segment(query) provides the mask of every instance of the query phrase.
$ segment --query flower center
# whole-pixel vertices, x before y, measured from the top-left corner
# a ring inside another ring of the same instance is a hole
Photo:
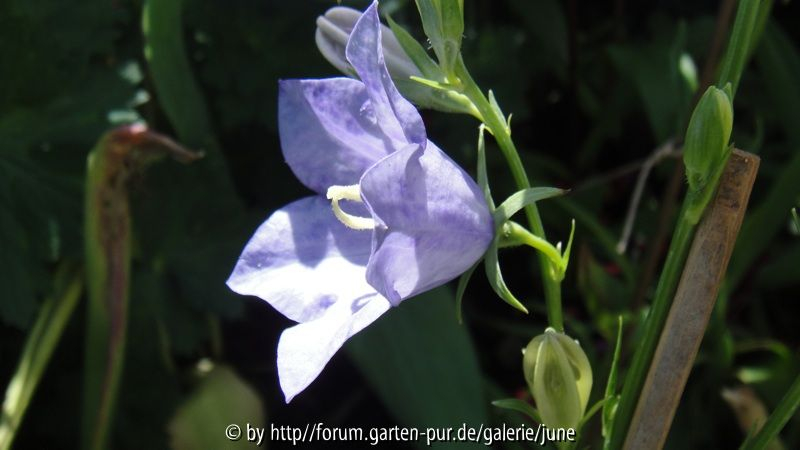
[[[371,230],[375,228],[375,221],[371,218],[360,217],[349,214],[343,211],[339,204],[339,200],[347,200],[361,203],[360,186],[356,183],[355,185],[343,186],[336,185],[329,187],[326,197],[331,201],[333,212],[337,219],[349,228],[356,230]]]

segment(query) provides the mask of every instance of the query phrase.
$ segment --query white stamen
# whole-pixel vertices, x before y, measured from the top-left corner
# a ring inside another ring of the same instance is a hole
[[[360,217],[351,215],[343,211],[339,205],[339,200],[344,200],[353,201],[361,203],[360,186],[358,184],[347,186],[333,186],[329,187],[326,197],[331,201],[333,211],[336,218],[346,226],[355,230],[371,230],[375,228],[375,221],[371,218]]]

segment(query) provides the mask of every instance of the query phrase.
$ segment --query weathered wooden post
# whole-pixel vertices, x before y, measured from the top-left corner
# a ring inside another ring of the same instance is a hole
[[[664,445],[676,410],[714,307],[743,218],[760,161],[756,155],[734,149],[722,175],[717,193],[700,223],[689,253],[677,290],[650,367],[624,445],[625,450],[661,449]]]

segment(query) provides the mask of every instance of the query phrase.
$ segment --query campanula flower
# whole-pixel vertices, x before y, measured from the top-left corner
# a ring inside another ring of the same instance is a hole
[[[308,386],[346,340],[403,300],[452,280],[481,258],[493,238],[493,221],[481,190],[469,176],[428,139],[419,112],[399,94],[387,70],[381,47],[381,31],[376,2],[372,4],[356,23],[346,47],[346,56],[360,80],[346,78],[285,80],[279,84],[279,130],[284,158],[299,180],[318,194],[292,203],[276,211],[258,229],[245,248],[227,284],[238,293],[258,296],[298,324],[282,332],[278,346],[278,374],[287,402]]]

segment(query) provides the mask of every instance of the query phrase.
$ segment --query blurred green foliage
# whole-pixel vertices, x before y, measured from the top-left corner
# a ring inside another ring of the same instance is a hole
[[[148,35],[142,29],[143,2],[130,0],[73,2],[5,0],[0,7],[0,382],[9,380],[42,300],[52,292],[56,264],[82,261],[82,194],[87,154],[102,133],[117,124],[139,120],[208,156],[190,167],[164,162],[132,186],[134,249],[128,353],[113,438],[114,448],[169,448],[167,425],[182,403],[204,396],[191,373],[201,357],[225,363],[255,389],[271,423],[297,426],[320,421],[333,426],[433,425],[437,418],[496,423],[506,416],[488,402],[501,397],[526,397],[519,352],[545,325],[541,286],[536,283],[534,254],[521,248],[501,251],[505,280],[532,314],[525,317],[497,301],[482,275],[474,277],[463,298],[465,325],[457,327],[447,288],[432,295],[430,311],[419,298],[389,314],[360,337],[330,363],[324,374],[289,406],[283,404],[275,371],[276,337],[290,322],[259,300],[236,297],[223,284],[241,248],[259,223],[274,209],[307,193],[283,162],[277,134],[277,78],[336,76],[313,45],[314,19],[337,2],[257,0],[164,2],[153,10]],[[568,198],[540,203],[548,235],[567,239],[571,217],[578,219],[573,260],[563,286],[566,332],[579,339],[594,368],[596,386],[604,386],[613,355],[618,315],[625,317],[620,376],[636,342],[636,326],[654,286],[643,286],[644,298],[634,299],[660,225],[671,229],[673,217],[661,215],[671,201],[665,193],[677,160],[669,157],[657,164],[644,190],[628,252],[619,256],[614,249],[623,225],[639,163],[664,142],[682,135],[696,93],[685,66],[692,60],[701,81],[715,32],[718,2],[664,1],[659,3],[489,0],[466,0],[463,55],[481,87],[493,89],[505,113],[513,113],[513,134],[534,184],[573,188]],[[800,290],[800,242],[792,237],[786,212],[800,201],[800,43],[800,5],[778,3],[739,87],[733,142],[763,158],[761,169],[730,270],[726,291],[689,383],[668,444],[669,448],[729,448],[742,442],[734,414],[718,393],[724,386],[749,383],[770,410],[800,370],[797,297]],[[78,434],[84,317],[80,307],[66,331],[19,433],[16,448],[75,448]],[[468,117],[423,112],[430,138],[468,169],[475,166],[476,122]],[[424,37],[413,1],[383,0],[381,8],[420,40]],[[515,191],[497,148],[488,143],[487,164],[496,200]],[[787,449],[800,447],[800,420],[792,420],[782,436]],[[154,32],[171,45],[161,63],[153,61]],[[600,439],[600,422],[593,420],[582,441],[593,447]],[[367,1],[342,3],[362,9]],[[590,405],[603,395],[595,387]],[[654,253],[662,261],[664,242]]]

